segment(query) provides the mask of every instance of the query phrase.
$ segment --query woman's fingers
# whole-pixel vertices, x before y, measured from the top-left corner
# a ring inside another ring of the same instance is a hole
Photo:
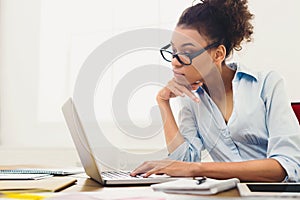
[[[182,162],[171,160],[160,160],[158,161],[149,161],[145,162],[133,171],[132,171],[130,175],[132,176],[141,175],[146,178],[147,177],[151,176],[153,174],[165,174],[171,176],[192,176],[191,171],[196,171],[192,169],[188,169],[191,167],[191,163],[186,162]]]
[[[173,80],[169,81],[169,82],[167,86],[171,91],[173,93],[177,96],[183,96],[188,95],[186,96],[190,97],[193,101],[198,102],[201,100],[189,89],[191,89],[193,88],[188,89],[187,87],[179,84],[174,80]]]
[[[142,174],[151,170],[154,168],[155,164],[154,165],[152,160],[152,162],[150,161],[146,161],[148,162],[145,162],[139,166],[130,173],[131,176],[135,176],[141,174]]]
[[[182,96],[182,97],[186,95],[194,101],[199,103],[200,99],[190,90],[194,90],[192,89],[196,88],[196,85],[188,85],[190,86],[181,85],[174,80],[176,79],[173,79],[169,81],[166,87],[161,90],[160,91],[158,94],[157,99],[166,100],[170,100],[168,99],[173,98],[178,96]],[[197,86],[200,86],[200,81],[199,84],[197,82]]]
[[[192,99],[193,101],[198,102],[200,101],[198,97],[196,97],[196,95],[192,92],[190,92],[192,91],[183,86],[180,86],[181,91],[186,95]]]
[[[130,173],[131,176],[135,176],[137,175],[144,174],[143,177],[147,177],[153,174],[157,174],[164,173],[163,169],[165,169],[169,164],[170,166],[169,160],[166,164],[166,161],[146,161],[135,169]]]
[[[162,169],[156,168],[154,168],[145,173],[143,177],[146,178],[152,175],[153,174],[162,174],[164,173],[160,170]]]
[[[165,87],[164,88],[160,90],[157,96],[157,99],[160,100],[165,100],[167,101],[171,98],[177,97],[176,96],[169,88]]]
[[[169,88],[175,96],[182,96],[183,97],[184,96],[184,92],[181,91],[183,90],[177,87],[178,86],[171,85],[167,88]]]

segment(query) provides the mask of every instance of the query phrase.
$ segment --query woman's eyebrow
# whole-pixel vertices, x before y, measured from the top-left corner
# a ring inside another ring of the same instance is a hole
[[[196,46],[192,43],[185,43],[180,46],[182,47],[191,46],[195,47]]]
[[[183,47],[190,46],[197,47],[192,43],[185,43],[181,45],[181,49]],[[170,44],[173,46],[174,46],[174,44],[171,40]]]

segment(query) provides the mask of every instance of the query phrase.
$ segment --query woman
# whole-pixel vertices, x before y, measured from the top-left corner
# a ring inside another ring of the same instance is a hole
[[[157,100],[164,122],[164,131],[170,159],[166,160],[145,162],[131,173],[132,177],[143,172],[146,177],[152,174],[167,174],[171,176],[205,176],[218,179],[224,179],[236,177],[243,181],[300,181],[300,129],[285,91],[283,80],[276,72],[255,72],[237,63],[229,63],[224,61],[232,54],[233,49],[240,50],[242,41],[250,41],[253,28],[250,21],[254,16],[248,11],[247,0],[203,0],[202,2],[185,10],[180,18],[175,30],[170,44],[162,48],[161,52],[164,59],[172,63],[174,78],[157,94]],[[182,96],[182,109],[179,115],[179,128],[176,123],[169,102],[170,98]],[[201,162],[201,152],[205,148],[215,162]]]

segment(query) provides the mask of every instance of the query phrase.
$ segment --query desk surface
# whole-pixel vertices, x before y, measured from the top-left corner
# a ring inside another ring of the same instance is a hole
[[[206,199],[235,199],[233,200],[242,199],[248,199],[250,198],[240,197],[238,190],[236,188],[213,195],[194,195],[172,194],[168,194],[161,192],[154,192],[151,187],[147,186],[117,186],[119,187],[112,186],[108,187],[104,187],[95,181],[90,178],[84,173],[68,176],[76,179],[77,181],[74,185],[70,186],[59,192],[55,193],[45,194],[46,197],[50,197],[51,200],[79,199],[92,200],[103,199],[126,200],[172,200],[183,200]],[[270,197],[253,197],[250,199],[263,200],[270,200],[274,198]],[[6,168],[12,168],[12,166],[5,166],[7,167],[0,166],[0,169]],[[288,199],[286,198],[276,198],[279,199]]]
[[[41,151],[33,150],[22,151],[20,150],[4,150],[0,151],[0,156],[2,160],[1,163],[0,169],[25,168],[33,167],[38,168],[48,167],[48,163],[55,165],[50,167],[66,166],[70,167],[74,166],[78,166],[78,158],[75,151],[66,151],[63,149],[62,151],[56,150],[39,150]],[[78,180],[76,184],[65,189],[54,195],[66,194],[75,192],[78,197],[84,193],[77,193],[80,192],[84,192],[95,193],[96,196],[100,196],[104,198],[109,197],[106,199],[113,199],[109,198],[113,194],[115,197],[115,199],[125,199],[124,196],[130,194],[137,196],[138,195],[148,196],[153,197],[153,196],[158,197],[153,199],[167,199],[159,197],[165,197],[166,194],[159,192],[155,192],[149,187],[144,186],[128,187],[103,187],[98,183],[89,178],[84,174],[71,175]],[[205,196],[205,198],[218,197],[239,197],[238,189],[233,189],[228,191],[223,192],[216,195],[209,196]],[[169,199],[184,199],[199,198],[199,196],[191,195],[176,195],[175,198],[166,198]],[[59,157],[55,155],[64,155]],[[84,197],[80,199],[85,199]]]
[[[129,189],[133,191],[142,192],[141,194],[146,193],[144,194],[157,193],[159,194],[161,192],[155,192],[148,186],[141,186],[121,187],[104,187],[100,185],[100,184],[89,178],[84,174],[76,174],[78,175],[73,175],[71,176],[77,179],[77,183],[74,185],[60,192],[63,192],[61,193],[74,192],[101,192],[105,193],[110,191],[111,192],[123,192],[123,190],[127,190],[128,191]],[[225,191],[218,194],[209,196],[204,196],[207,197],[239,197],[239,194],[237,189],[233,189],[231,190]],[[185,196],[194,196],[195,198],[195,195],[183,195]],[[183,196],[182,195],[178,195],[181,196]]]
[[[65,195],[70,193],[74,194],[75,193],[83,195],[83,192],[88,192],[96,196],[100,196],[104,198],[109,198],[112,194],[114,198],[110,199],[122,199],[125,197],[155,197],[161,200],[167,196],[167,199],[171,199],[168,197],[172,194],[167,194],[160,192],[155,192],[148,186],[117,186],[103,187],[102,185],[91,179],[84,173],[79,174],[69,175],[78,181],[73,185],[68,187],[58,193],[55,194],[55,196],[60,195]],[[217,195],[204,196],[205,198],[220,197],[240,197],[239,193],[237,189],[234,189],[226,191],[216,194]],[[32,165],[18,165],[16,166],[0,166],[0,169],[5,169],[24,168],[33,167]],[[177,195],[173,195],[172,200],[174,196],[175,197],[181,199],[188,199],[202,196],[200,195]],[[36,164],[34,167],[37,167]]]
[[[128,193],[131,197],[138,197],[137,195],[144,197],[158,197],[156,198],[147,198],[153,200],[174,199],[178,200],[189,199],[209,199],[218,198],[222,199],[224,197],[227,199],[245,199],[239,196],[238,189],[234,189],[209,196],[191,195],[173,195],[170,199],[170,195],[165,198],[167,194],[160,192],[155,192],[149,187],[142,186],[130,187],[103,187],[98,183],[89,178],[84,174],[77,174],[71,176],[77,179],[77,183],[59,192],[54,194],[55,196],[72,194],[76,197],[74,199],[88,199],[84,197],[78,198],[78,196],[89,194],[94,194],[96,198],[89,198],[92,200],[99,199],[109,199],[128,200]],[[75,149],[0,149],[0,159],[1,157],[0,169],[25,168],[36,167],[34,168],[65,167],[79,167],[80,162]],[[254,198],[257,200],[262,200],[273,199],[271,198],[260,197],[262,198]],[[276,198],[279,199],[287,199],[285,198]],[[110,197],[114,194],[114,198]],[[67,198],[59,198],[63,200]]]

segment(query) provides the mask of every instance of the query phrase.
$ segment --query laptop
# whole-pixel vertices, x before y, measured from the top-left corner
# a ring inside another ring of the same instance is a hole
[[[82,164],[86,173],[88,176],[102,185],[150,185],[155,183],[159,183],[169,181],[175,179],[168,176],[162,175],[160,176],[158,175],[146,178],[141,176],[135,177],[130,176],[130,172],[122,171],[103,171],[102,173],[99,167],[101,164],[96,162],[94,153],[88,140],[87,134],[84,130],[84,128],[72,99],[73,98],[69,98],[63,106],[62,109],[65,119],[78,153]]]

